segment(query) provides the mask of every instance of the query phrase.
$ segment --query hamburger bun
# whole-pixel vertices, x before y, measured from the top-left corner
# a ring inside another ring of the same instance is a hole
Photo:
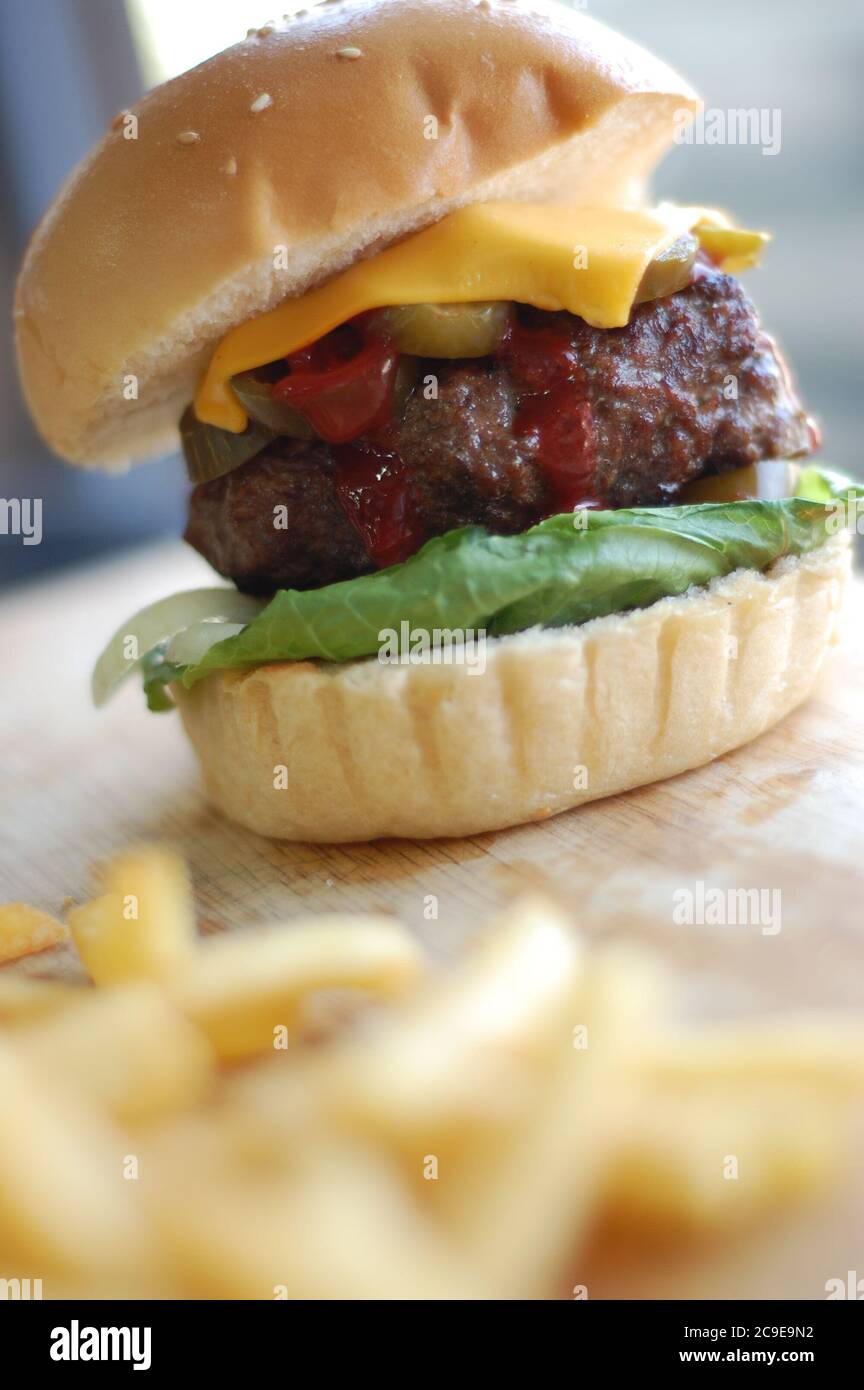
[[[14,310],[20,371],[30,409],[49,446],[73,463],[109,468],[176,445],[179,421],[218,342],[229,331],[463,205],[498,199],[566,204],[639,204],[647,176],[698,99],[666,66],[582,14],[545,0],[336,0],[250,34],[245,41],[157,89],[116,123],[68,182],[32,239],[19,279]],[[808,696],[834,634],[849,548],[839,539],[800,559],[784,559],[765,574],[743,570],[687,595],[574,628],[526,632],[488,642],[482,674],[469,665],[295,662],[215,674],[174,696],[202,765],[212,802],[231,818],[264,835],[313,841],[475,834],[538,818],[698,766],[758,736]]]
[[[850,552],[845,533],[804,557],[783,559],[765,574],[742,569],[703,588],[635,612],[598,619],[579,628],[531,631],[489,641],[482,674],[461,666],[386,666],[373,659],[341,665],[286,663],[212,675],[189,690],[173,687],[184,723],[201,762],[210,799],[226,816],[265,836],[293,840],[335,842],[391,837],[427,838],[475,834],[547,817],[568,808],[696,768],[757,737],[809,697],[835,636]]]
[[[20,375],[31,412],[49,447],[72,463],[109,468],[177,446],[179,420],[217,343],[230,328],[270,309],[383,246],[465,204],[501,198],[553,202],[638,202],[646,177],[674,136],[676,112],[699,109],[693,91],[667,67],[579,12],[539,0],[339,0],[263,30],[149,93],[131,113],[134,123],[120,116],[91,155],[75,171],[32,238],[20,275],[14,309]]]

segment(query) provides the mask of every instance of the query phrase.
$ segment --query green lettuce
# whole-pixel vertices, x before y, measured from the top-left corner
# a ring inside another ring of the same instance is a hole
[[[556,627],[642,607],[743,568],[763,570],[785,555],[801,555],[818,547],[839,530],[838,500],[864,498],[864,491],[841,476],[813,466],[802,469],[796,497],[773,501],[754,500],[557,515],[516,536],[493,536],[477,526],[461,529],[432,540],[406,562],[367,576],[308,591],[281,590],[243,631],[212,646],[195,665],[179,666],[166,659],[165,643],[142,661],[149,707],[166,708],[165,685],[179,679],[187,688],[216,670],[247,668],[269,662],[314,659],[338,663],[377,654],[386,630],[398,632],[404,622],[413,630],[484,630],[490,636],[510,634],[535,626]]]

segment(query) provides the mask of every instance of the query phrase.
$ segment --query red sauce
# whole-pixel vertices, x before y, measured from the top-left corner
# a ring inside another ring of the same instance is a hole
[[[368,316],[362,316],[286,359],[288,373],[273,386],[273,395],[300,410],[321,438],[334,445],[337,497],[372,561],[381,568],[405,560],[424,539],[421,519],[412,510],[408,472],[392,445],[392,423],[398,355],[386,339],[369,330]],[[579,379],[579,362],[566,319],[557,317],[533,324],[515,316],[496,355],[511,375],[520,397],[514,428],[549,481],[549,513],[603,507],[603,501],[595,495],[596,431],[591,409]]]
[[[549,483],[551,511],[566,511],[578,508],[597,508],[603,504],[593,493],[596,462],[596,432],[591,408],[579,379],[579,363],[566,320],[557,318],[536,327],[516,319],[497,354],[516,380],[529,389],[521,399],[515,429],[537,460]]]
[[[344,514],[361,539],[370,558],[381,568],[400,562],[414,552],[424,538],[412,510],[406,469],[394,450],[387,447],[388,428],[393,418],[395,381],[399,356],[386,338],[368,330],[368,316],[362,316],[285,359],[288,373],[272,387],[273,396],[298,408],[320,437],[333,445],[336,493]]]
[[[516,431],[535,456],[548,481],[553,508],[557,511],[568,511],[593,499],[593,488],[596,459],[596,433],[591,408],[576,382],[563,381],[547,392],[527,397],[521,405],[516,422]]]
[[[398,354],[388,341],[380,336],[363,333],[356,325],[348,324],[287,358],[288,373],[272,386],[272,396],[297,408],[321,438],[333,444],[341,444],[379,429],[392,417]]]
[[[517,382],[533,392],[544,392],[557,383],[573,378],[578,368],[578,357],[572,343],[567,322],[556,318],[535,328],[516,318],[510,325],[496,356],[508,369]]]
[[[401,562],[413,554],[424,538],[419,519],[412,509],[407,472],[398,455],[365,443],[362,445],[342,444],[333,449],[336,493],[345,515],[360,537],[370,558],[381,568]]]

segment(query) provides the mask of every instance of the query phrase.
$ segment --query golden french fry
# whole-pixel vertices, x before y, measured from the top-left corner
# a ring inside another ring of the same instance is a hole
[[[566,921],[544,900],[522,900],[447,975],[424,982],[425,960],[411,938],[390,919],[319,918],[220,939],[196,948],[190,895],[182,863],[162,849],[145,849],[114,858],[102,871],[104,895],[73,913],[74,932],[94,979],[114,988],[92,992],[0,975],[0,1019],[16,1023],[0,1042],[0,1266],[22,1262],[52,1275],[48,1295],[97,1296],[365,1299],[534,1298],[553,1293],[598,1212],[633,1236],[678,1228],[706,1233],[747,1222],[823,1187],[842,1167],[854,1099],[864,1088],[862,1029],[856,1022],[819,1017],[669,1030],[673,1008],[664,974],[644,955],[614,947],[586,952]],[[335,988],[397,997],[388,1014],[316,1047],[306,1045],[309,1003]],[[217,1079],[213,1057],[248,1064]]]
[[[88,992],[79,986],[32,978],[2,970],[0,974],[0,1024],[16,1023],[51,1014],[79,1001]]]
[[[640,1069],[646,1076],[664,1081],[725,1080],[813,1083],[821,1088],[854,1094],[864,1093],[864,1024],[858,1020],[813,1012],[774,1019],[714,1024],[685,1032],[664,1032],[641,1054]]]
[[[398,994],[420,976],[426,966],[421,951],[404,929],[390,919],[321,917],[300,924],[256,929],[212,941],[195,953],[186,966],[163,982],[179,1009],[204,1032],[220,1057],[232,1061],[273,1049],[285,1029],[289,1037],[299,1022],[306,996],[317,990],[334,987],[365,989],[386,996]]]
[[[702,1231],[723,1230],[748,1223],[778,1206],[798,1202],[842,1174],[850,1116],[848,1107],[831,1094],[824,1095],[811,1085],[723,1082],[695,1077],[691,1086],[640,1088],[607,1173],[604,1204],[609,1220],[633,1236],[641,1229]]]
[[[663,981],[640,954],[616,949],[593,955],[569,998],[573,1035],[562,1039],[556,1055],[550,1058],[519,1124],[498,1153],[492,1148],[446,1195],[446,1214],[468,1250],[475,1252],[489,1284],[499,1288],[499,1297],[543,1297],[564,1274],[592,1214],[621,1120],[622,1082],[645,1035],[655,1029],[663,996]]]
[[[160,846],[147,846],[115,856],[100,868],[99,877],[104,894],[70,912],[70,927],[83,962],[97,984],[113,984],[122,980],[141,977],[158,977],[178,968],[194,954],[196,932],[191,891],[184,861],[177,854]]]
[[[111,1127],[97,1108],[48,1085],[0,1040],[0,1252],[7,1267],[12,1257],[42,1274],[62,1271],[83,1280],[95,1271],[136,1269],[145,1280],[154,1266],[154,1250],[135,1202],[134,1183],[124,1179],[130,1158],[127,1139]]]
[[[265,1162],[255,1161],[246,1148],[246,1135],[230,1137],[204,1123],[188,1121],[178,1134],[146,1160],[154,1175],[146,1194],[164,1241],[196,1297],[262,1299],[432,1299],[478,1296],[483,1291],[468,1262],[415,1206],[385,1154],[312,1130],[297,1148],[286,1147]],[[196,1166],[190,1170],[189,1154],[196,1154]]]
[[[70,937],[69,929],[56,918],[36,908],[20,902],[0,903],[0,963],[15,960],[29,954],[36,953],[65,942]]]
[[[154,983],[136,982],[106,991],[89,991],[80,1006],[15,1031],[14,1048],[39,1075],[83,1094],[126,1123],[148,1122],[165,1113],[195,1103],[203,1096],[213,1076],[213,1054],[205,1038],[190,1024]]]
[[[524,899],[503,916],[497,930],[482,937],[454,969],[372,1035],[338,1057],[324,1079],[331,1107],[351,1115],[355,1121],[403,1138],[410,1146],[430,1130],[442,1138],[445,1130],[467,1125],[466,1138],[475,1124],[501,1121],[518,1109],[535,1085],[534,1070],[570,1043],[574,995],[582,968],[583,951],[568,922],[544,902]]]

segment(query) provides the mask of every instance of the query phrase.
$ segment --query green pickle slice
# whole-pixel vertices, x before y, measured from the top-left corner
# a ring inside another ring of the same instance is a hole
[[[231,387],[252,420],[278,435],[307,440],[315,438],[315,432],[303,415],[289,404],[273,398],[271,392],[273,381],[286,374],[286,368],[280,363],[277,370],[272,366],[242,373],[231,379]]]
[[[229,473],[253,457],[276,437],[276,433],[251,420],[244,432],[235,434],[204,423],[198,420],[193,407],[189,406],[181,418],[180,427],[182,447],[189,478],[194,483],[204,483]]]
[[[397,350],[411,356],[458,359],[488,356],[499,347],[510,319],[511,308],[508,302],[496,301],[452,305],[428,304],[398,306],[381,310],[376,319],[386,331]]]
[[[668,296],[686,287],[689,282],[692,269],[700,244],[695,236],[688,234],[679,238],[647,266],[633,303],[640,304]]]

